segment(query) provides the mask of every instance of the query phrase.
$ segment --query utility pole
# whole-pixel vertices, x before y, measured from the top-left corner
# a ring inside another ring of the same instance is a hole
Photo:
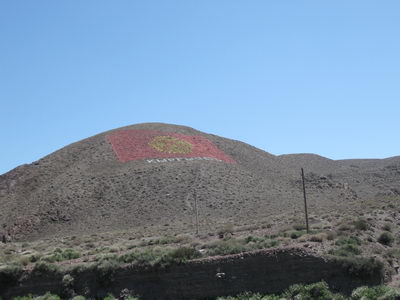
[[[309,226],[308,217],[307,204],[306,191],[305,186],[305,182],[304,171],[302,167],[301,169],[302,175],[303,190],[304,200],[305,212],[306,224],[306,228],[308,234],[309,232]]]
[[[195,206],[196,222],[196,234],[198,237],[199,232],[199,228],[198,215],[198,210],[197,197],[196,188],[193,193],[195,202]]]

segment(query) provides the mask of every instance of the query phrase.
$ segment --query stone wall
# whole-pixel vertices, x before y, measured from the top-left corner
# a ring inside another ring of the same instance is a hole
[[[333,260],[325,259],[302,249],[274,249],[276,250],[259,251],[237,255],[200,259],[191,261],[185,264],[171,266],[166,268],[140,268],[132,266],[124,266],[105,276],[101,276],[95,270],[88,270],[73,274],[74,280],[73,290],[78,294],[94,298],[101,298],[110,292],[118,296],[122,290],[127,289],[141,295],[141,299],[155,299],[159,300],[176,299],[212,299],[217,296],[234,295],[246,291],[265,293],[279,293],[294,283],[310,283],[325,280],[333,290],[348,294],[355,288],[361,285],[373,285],[381,283],[382,279],[379,274],[365,276],[361,279],[352,277],[341,264]],[[29,293],[40,294],[49,291],[60,294],[68,292],[61,282],[62,276],[42,275],[32,275],[28,276],[15,286],[6,286],[0,287],[0,296],[5,300],[17,295],[24,295]]]

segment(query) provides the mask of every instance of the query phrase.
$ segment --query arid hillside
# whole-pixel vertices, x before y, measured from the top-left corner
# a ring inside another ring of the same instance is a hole
[[[300,174],[300,168],[305,168],[310,210],[312,214],[324,214],[356,211],[377,198],[400,195],[400,157],[377,160],[350,160],[336,161],[310,154],[299,154],[276,156],[241,142],[203,133],[188,127],[156,123],[149,123],[130,126],[105,132],[67,146],[29,165],[22,165],[0,177],[0,233],[14,240],[33,240],[43,238],[86,234],[124,230],[135,230],[147,234],[193,232],[195,227],[195,206],[197,201],[200,230],[207,231],[227,223],[239,225],[251,225],[289,215],[301,217],[303,207]]]

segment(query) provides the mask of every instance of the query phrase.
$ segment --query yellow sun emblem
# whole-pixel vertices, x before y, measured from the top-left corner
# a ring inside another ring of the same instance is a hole
[[[193,148],[192,144],[188,142],[174,137],[168,136],[156,136],[154,139],[149,142],[149,146],[156,150],[160,152],[172,154],[187,154],[191,152]]]

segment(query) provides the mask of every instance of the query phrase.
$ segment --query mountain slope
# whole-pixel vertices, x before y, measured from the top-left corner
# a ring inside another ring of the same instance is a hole
[[[157,123],[148,123],[129,126],[102,133],[63,148],[30,165],[24,165],[0,176],[0,231],[7,232],[15,239],[33,239],[53,236],[74,235],[128,229],[155,232],[161,228],[177,232],[188,230],[193,227],[195,215],[194,206],[197,198],[201,226],[211,228],[220,223],[231,222],[244,224],[275,217],[284,214],[295,214],[302,209],[302,193],[299,178],[299,168],[305,167],[311,207],[323,211],[346,209],[349,203],[360,204],[362,200],[384,195],[400,195],[400,157],[381,160],[356,160],[334,161],[319,156],[306,154],[275,156],[244,143],[200,132],[187,127]]]

